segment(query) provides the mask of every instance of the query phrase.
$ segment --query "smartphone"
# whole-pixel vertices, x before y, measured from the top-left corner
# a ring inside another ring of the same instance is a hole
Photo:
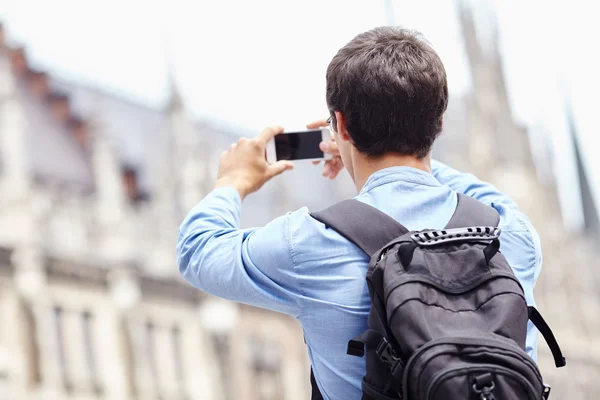
[[[320,129],[291,132],[285,132],[278,135],[272,140],[267,143],[266,152],[267,162],[271,164],[280,160],[316,160],[331,159],[331,154],[322,152],[319,147],[320,141],[331,141],[330,131],[326,128]]]

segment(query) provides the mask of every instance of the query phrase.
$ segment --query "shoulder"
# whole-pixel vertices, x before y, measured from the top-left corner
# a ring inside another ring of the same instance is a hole
[[[266,251],[268,246],[273,246],[272,251],[276,250],[275,247],[280,248],[287,248],[295,262],[299,253],[305,252],[309,249],[314,249],[322,246],[326,236],[331,236],[332,230],[326,229],[325,225],[313,218],[306,206],[295,211],[289,212],[281,216],[274,219],[262,228],[249,231],[248,240],[251,246],[255,243],[261,243],[261,247]]]
[[[329,229],[321,222],[312,217],[311,212],[306,206],[295,211],[287,213],[284,217],[286,221],[286,233],[289,243],[290,251],[295,262],[299,263],[319,254],[324,255],[328,254],[332,256],[340,251],[344,253],[352,252],[354,246],[357,253],[361,253],[360,249],[349,242],[333,229]]]
[[[286,223],[290,237],[297,239],[301,239],[304,241],[308,241],[312,239],[316,241],[322,240],[324,236],[329,236],[336,237],[330,234],[335,231],[326,228],[324,224],[311,216],[311,212],[307,207],[303,207],[295,211],[289,212],[285,215]]]
[[[527,216],[515,205],[502,205],[490,204],[497,210],[500,215],[499,227],[501,228],[501,234],[500,238],[501,246],[501,250],[512,267],[519,270],[527,270],[532,280],[536,281],[541,268],[542,258],[541,240],[536,230]]]

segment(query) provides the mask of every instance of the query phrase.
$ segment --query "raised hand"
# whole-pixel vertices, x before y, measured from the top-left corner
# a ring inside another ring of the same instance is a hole
[[[242,199],[248,195],[260,189],[267,181],[289,169],[293,169],[293,164],[289,161],[279,161],[271,165],[267,163],[265,155],[266,143],[271,140],[277,135],[283,132],[283,128],[278,126],[264,129],[257,137],[250,139],[244,137],[239,139],[237,143],[232,144],[227,151],[223,152],[221,156],[216,187],[231,186],[235,188],[239,193]]]
[[[320,147],[321,151],[331,154],[332,158],[325,161],[322,175],[331,179],[334,179],[344,167],[337,145],[333,137],[332,140],[328,142],[321,142]],[[326,119],[322,119],[313,122],[306,125],[307,129],[318,129],[329,126],[329,124]],[[322,161],[313,161],[313,165],[319,165]]]

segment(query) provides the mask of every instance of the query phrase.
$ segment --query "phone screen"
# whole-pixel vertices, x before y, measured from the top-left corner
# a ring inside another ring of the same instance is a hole
[[[323,158],[324,156],[323,152],[319,149],[319,145],[322,140],[322,134],[321,130],[309,130],[311,131],[293,132],[281,134],[274,137],[276,154],[277,160],[291,160],[314,159]]]

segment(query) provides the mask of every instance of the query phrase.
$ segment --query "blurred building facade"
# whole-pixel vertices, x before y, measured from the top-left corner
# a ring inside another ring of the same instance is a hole
[[[598,247],[598,216],[593,204],[585,171],[578,164],[581,192],[576,195],[582,199],[586,220],[584,229],[579,232],[565,230],[555,181],[549,172],[561,166],[553,163],[556,157],[549,149],[532,157],[532,147],[543,147],[544,143],[531,143],[537,138],[514,122],[507,96],[498,39],[498,26],[494,13],[478,12],[478,7],[485,8],[487,1],[477,2],[461,0],[459,9],[460,23],[472,73],[473,91],[465,98],[467,133],[462,139],[452,131],[442,139],[449,146],[439,149],[438,156],[457,168],[473,172],[482,179],[492,182],[504,192],[510,195],[530,218],[541,239],[543,254],[543,267],[534,292],[537,305],[554,331],[567,357],[567,368],[556,369],[547,346],[540,336],[538,344],[538,361],[544,377],[553,388],[551,399],[586,399],[594,397],[600,388],[600,334],[600,298],[598,289],[600,281],[600,264]]]
[[[85,84],[55,76],[30,64],[24,49],[6,45],[4,30],[0,32],[0,399],[174,399],[309,399],[307,358],[299,325],[291,318],[210,298],[179,279],[173,254],[177,228],[186,211],[212,188],[220,153],[241,134],[215,123],[190,121],[174,83],[169,104],[162,110],[150,109]],[[597,252],[583,234],[565,235],[552,179],[540,180],[531,156],[527,132],[514,124],[505,92],[500,61],[494,35],[481,35],[478,25],[494,22],[473,17],[470,8],[459,9],[475,89],[466,98],[453,98],[445,119],[445,132],[433,155],[459,169],[473,172],[508,192],[531,218],[543,241],[544,267],[536,293],[538,305],[555,330],[569,361],[568,369],[555,371],[545,345],[540,341],[540,364],[555,392],[553,398],[587,399],[600,389],[600,334],[600,304],[597,294]],[[279,214],[301,207],[320,209],[353,193],[347,175],[332,183],[318,177],[318,171],[300,167],[248,198],[243,207],[242,226],[260,226]],[[597,222],[590,221],[590,229],[597,229]]]
[[[174,86],[171,100],[165,110],[154,110],[33,68],[24,49],[7,45],[0,31],[0,233],[0,399],[214,399],[231,400],[240,398],[257,400],[300,399],[308,398],[308,364],[299,324],[292,318],[216,300],[191,287],[178,276],[174,249],[178,225],[188,210],[213,187],[219,155],[240,135],[214,125],[191,123]],[[315,170],[290,173],[291,181],[274,181],[244,205],[243,225],[261,225],[274,215],[299,207],[305,199],[286,195],[290,183],[308,193],[314,188],[322,194],[319,207],[343,196],[338,188],[322,180],[315,186],[313,177]]]

